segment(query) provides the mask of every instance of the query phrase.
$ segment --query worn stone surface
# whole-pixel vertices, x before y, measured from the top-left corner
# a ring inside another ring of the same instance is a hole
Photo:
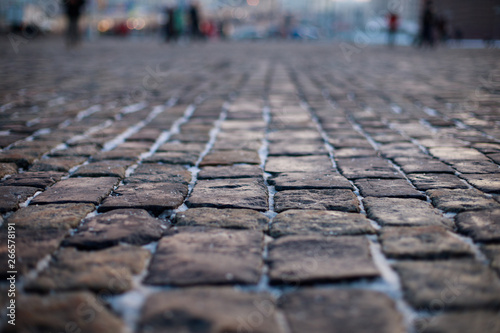
[[[469,236],[477,242],[496,242],[500,241],[500,209],[495,209],[480,211],[463,212],[458,214],[455,219],[459,231]]]
[[[172,152],[159,152],[150,157],[143,160],[144,163],[160,163],[171,164],[190,165],[194,165],[198,159],[199,155],[198,153],[186,152],[181,152],[176,151]]]
[[[363,148],[343,148],[335,150],[335,154],[334,154],[336,158],[341,158],[346,159],[350,158],[371,157],[376,157],[377,155],[377,151],[372,148],[373,149]]]
[[[18,174],[10,177],[2,182],[0,184],[7,186],[22,186],[35,187],[41,189],[45,189],[45,188],[54,184],[61,179],[64,174],[57,172],[26,172],[24,173]]]
[[[444,228],[439,226],[424,226],[422,227],[387,227],[382,229],[382,234],[380,238],[383,252],[390,258],[407,259],[415,258],[420,259],[428,259],[458,257],[462,257],[466,256],[471,257],[474,255],[471,247],[467,243],[455,236]]]
[[[352,189],[353,187],[347,179],[338,173],[328,172],[307,173],[301,172],[295,172],[291,173],[282,173],[268,179],[268,183],[275,186],[276,191],[300,189]]]
[[[95,209],[94,204],[76,203],[71,204],[54,204],[35,206],[28,206],[17,211],[7,219],[8,223],[15,223],[16,228],[40,230],[41,229],[57,229],[68,230],[74,228],[76,228],[82,219]]]
[[[260,159],[259,154],[255,151],[233,150],[225,150],[221,151],[214,151],[205,156],[201,162],[200,161],[200,166],[208,166],[227,165],[231,165],[240,163],[251,164],[260,164]]]
[[[416,188],[423,191],[431,189],[440,189],[444,188],[461,189],[467,189],[468,185],[455,175],[449,174],[429,173],[431,174],[412,174],[408,175],[408,177]]]
[[[400,142],[395,143],[390,143],[382,145],[379,148],[382,156],[392,159],[400,157],[408,157],[417,158],[426,157],[420,148],[412,143]]]
[[[498,307],[500,303],[500,281],[493,271],[479,262],[467,259],[463,260],[398,262],[394,267],[400,276],[405,297],[411,305],[419,309],[441,310],[446,309],[460,309],[484,307]]]
[[[367,212],[368,217],[373,219],[385,226],[423,226],[428,225],[445,226],[449,228],[453,228],[453,221],[449,220],[444,217],[428,203],[424,201],[416,199],[388,198],[376,198],[370,197],[363,200],[364,205]]]
[[[417,319],[415,322],[415,326],[418,332],[427,333],[444,333],[467,332],[485,332],[492,333],[500,331],[500,323],[498,311],[486,310],[477,310],[475,311],[459,311],[447,313],[439,313],[438,315],[427,318]]]
[[[268,210],[267,195],[267,189],[264,184],[262,179],[244,178],[236,179],[208,180],[201,180],[197,182],[191,195],[186,202],[188,207],[203,207],[226,208],[234,208],[253,209],[263,211]]]
[[[493,199],[486,196],[480,191],[473,189],[440,189],[438,190],[428,190],[427,193],[431,199],[434,206],[447,212],[458,212],[472,210],[491,209],[500,208],[500,204]]]
[[[19,207],[19,203],[26,201],[30,197],[34,195],[39,189],[35,187],[19,186],[0,186],[0,213],[5,213],[10,211],[15,210]]]
[[[64,242],[65,245],[85,249],[96,249],[108,247],[116,245],[120,243],[126,243],[136,245],[143,245],[159,239],[162,235],[164,229],[160,221],[150,216],[145,210],[135,209],[119,209],[110,212],[95,216],[85,220],[83,224],[74,235],[68,238]]]
[[[362,195],[366,197],[388,197],[411,198],[426,200],[425,195],[421,193],[410,185],[405,179],[359,179],[355,181],[355,185],[359,188]]]
[[[180,206],[183,202],[188,192],[188,188],[187,184],[177,183],[161,183],[157,182],[151,183],[132,183],[123,185],[114,190],[114,195],[107,197],[99,208],[99,211],[107,211],[117,209],[131,208],[138,209],[144,209],[152,212],[155,214],[160,214],[164,211],[170,209],[174,209]]]
[[[308,189],[306,190],[293,190],[281,191],[277,193],[274,198],[276,212],[282,212],[291,209],[302,209],[325,210],[336,210],[350,212],[360,212],[359,203],[357,198],[351,190],[345,189]]]
[[[296,333],[303,332],[332,333],[354,332],[365,333],[377,332],[396,333],[406,332],[402,316],[398,311],[394,302],[384,294],[375,291],[354,289],[345,290],[317,289],[304,289],[282,296],[279,301],[280,306],[284,311],[292,332]]]
[[[50,171],[63,172],[67,172],[74,167],[83,163],[88,159],[86,157],[70,156],[63,157],[53,157],[41,159],[37,161],[31,166],[30,171]]]
[[[90,203],[96,205],[100,203],[111,191],[113,187],[118,183],[119,178],[109,177],[101,177],[97,178],[74,178],[63,180],[59,182],[36,197],[31,202],[31,204],[72,203]]]
[[[269,332],[278,333],[284,333],[279,324],[277,311],[274,299],[268,294],[249,293],[229,288],[190,288],[188,289],[156,293],[147,298],[144,307],[141,312],[141,316],[139,324],[139,331],[144,333],[165,332],[169,333],[186,332],[245,332],[265,333]]]
[[[280,238],[269,244],[269,254],[268,261],[270,269],[271,284],[304,284],[377,277],[379,273],[371,257],[368,240],[364,237],[358,236],[325,237],[321,235],[310,235],[306,236],[289,236]]]
[[[490,261],[490,267],[495,270],[499,275],[500,277],[500,244],[490,244],[481,246],[482,251]]]
[[[229,166],[220,166],[216,167],[212,166],[203,167],[198,174],[198,179],[213,179],[220,178],[218,179],[227,178],[249,178],[262,177],[263,171],[261,168],[255,165],[233,165]]]
[[[220,228],[235,229],[266,230],[268,229],[269,219],[264,215],[254,210],[246,209],[237,209],[197,208],[193,208],[186,211],[177,213],[175,219],[175,225],[180,226],[200,226]]]
[[[308,172],[312,173],[323,172],[332,172],[333,168],[332,164],[327,155],[321,155],[319,156],[299,156],[295,157],[285,156],[271,156],[269,157],[265,166],[265,171],[270,173],[297,172]]]
[[[295,156],[318,155],[322,155],[326,154],[326,150],[323,144],[319,142],[315,142],[298,144],[291,144],[286,141],[280,141],[269,146],[269,156],[277,156],[281,155],[288,156]]]
[[[12,175],[17,173],[17,165],[14,163],[0,163],[0,179],[1,179],[8,175]]]
[[[430,148],[429,151],[432,155],[444,161],[462,161],[466,160],[475,161],[487,160],[486,156],[481,153],[475,149],[471,148],[455,147],[437,147],[433,148]]]
[[[124,180],[124,183],[169,183],[171,182],[188,184],[191,180],[191,173],[182,166],[178,165],[169,165],[153,164],[145,163],[147,164],[142,164],[137,167],[132,175]]]
[[[370,178],[402,178],[402,175],[384,159],[376,157],[368,157],[364,158],[358,158],[342,159],[338,158],[336,161],[342,174],[349,179]]]
[[[132,282],[133,275],[138,275],[145,267],[147,261],[151,255],[149,251],[140,247],[128,246],[122,245],[95,252],[79,251],[73,248],[64,248],[54,255],[47,268],[43,270],[33,279],[27,281],[26,290],[43,292],[56,291],[89,290],[97,292],[115,294],[124,292],[132,288]]]
[[[64,332],[68,330],[77,330],[82,333],[105,332],[120,332],[124,327],[123,322],[118,318],[104,305],[102,300],[97,299],[94,295],[87,292],[78,292],[76,293],[66,293],[47,295],[21,295],[17,300],[16,326],[9,325],[5,326],[5,332]]]
[[[113,177],[124,178],[127,167],[131,165],[131,161],[102,161],[100,162],[93,162],[82,166],[77,169],[72,175],[74,177]]]
[[[270,231],[271,237],[280,237],[288,235],[300,235],[321,234],[327,236],[372,234],[376,231],[367,218],[360,214],[349,213],[336,211],[300,210],[288,210],[277,215],[273,220]]]
[[[425,174],[434,173],[454,173],[454,171],[451,167],[444,163],[436,159],[424,158],[399,157],[394,159],[395,163],[399,165],[404,172],[408,174],[417,173],[427,173]]]
[[[260,280],[262,261],[261,255],[263,244],[263,234],[257,231],[192,228],[180,228],[170,231],[168,235],[161,239],[149,269],[149,273],[146,279],[146,283],[156,285],[173,285],[182,286],[216,284],[255,284]]]
[[[477,161],[464,161],[458,160],[450,162],[451,166],[459,172],[463,174],[481,174],[498,173],[500,169],[498,165],[489,161],[485,161],[481,160]]]
[[[489,175],[481,174],[462,174],[460,178],[463,178],[472,185],[478,189],[484,192],[491,193],[500,193],[500,172],[495,174],[487,174]]]
[[[32,229],[18,229],[15,231],[16,237],[15,241],[16,249],[16,269],[19,274],[25,274],[30,270],[36,268],[38,262],[58,249],[60,243],[67,233],[67,230],[55,229],[44,229],[43,231]],[[2,242],[0,245],[0,259],[2,263],[2,269],[0,272],[0,278],[7,278],[7,273],[8,247],[7,249],[8,242],[6,241],[7,237],[7,229],[3,227],[0,231],[0,235]]]

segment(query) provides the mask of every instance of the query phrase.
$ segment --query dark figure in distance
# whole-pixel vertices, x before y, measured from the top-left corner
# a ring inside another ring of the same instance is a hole
[[[388,45],[392,47],[395,43],[396,36],[398,27],[398,21],[399,19],[397,14],[393,13],[389,13],[388,18]]]
[[[66,15],[68,19],[67,42],[68,47],[73,47],[77,45],[80,39],[78,28],[78,23],[81,13],[81,11],[85,3],[85,0],[64,0],[63,3],[65,10]]]
[[[421,20],[421,27],[420,46],[424,46],[426,45],[430,47],[434,47],[434,31],[433,31],[435,20],[435,16],[433,8],[433,5],[431,1],[426,1]]]
[[[202,37],[199,26],[200,23],[199,14],[198,8],[196,3],[192,3],[189,9],[189,13],[191,28],[191,35],[193,39],[197,39]]]
[[[175,41],[177,41],[178,37],[178,33],[177,28],[175,22],[175,12],[176,8],[170,7],[166,9],[166,13],[167,21],[165,27],[165,32],[166,42]]]

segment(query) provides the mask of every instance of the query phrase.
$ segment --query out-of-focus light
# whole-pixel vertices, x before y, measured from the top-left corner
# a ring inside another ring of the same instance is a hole
[[[110,20],[108,19],[104,19],[98,22],[98,31],[103,33],[106,32],[112,28],[113,24],[114,23]]]
[[[259,4],[259,0],[247,0],[247,4],[251,6],[257,6]]]
[[[130,18],[126,21],[126,25],[129,30],[140,30],[144,28],[146,24],[145,20],[142,18]]]

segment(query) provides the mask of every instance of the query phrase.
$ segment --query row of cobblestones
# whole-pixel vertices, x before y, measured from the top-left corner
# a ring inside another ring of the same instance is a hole
[[[411,49],[364,48],[361,52],[347,56],[338,45],[281,43],[273,44],[216,43],[166,47],[147,43],[96,42],[70,54],[59,53],[56,41],[32,41],[16,54],[4,47],[0,103],[0,235],[6,241],[8,223],[16,228],[17,327],[0,321],[6,331],[154,332],[500,332],[500,128],[497,50],[441,50],[421,53]],[[0,242],[1,278],[7,278],[8,242]],[[7,304],[7,284],[0,284],[0,304]]]

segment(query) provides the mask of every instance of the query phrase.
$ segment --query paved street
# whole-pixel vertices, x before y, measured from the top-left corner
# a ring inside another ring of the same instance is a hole
[[[101,40],[67,52],[61,41],[49,39],[27,40],[13,48],[5,38],[0,45],[0,196],[1,324],[5,332],[316,332],[362,332],[413,333],[500,332],[500,51],[492,50],[386,48],[360,45],[288,42],[211,43],[164,45],[151,41]],[[13,287],[6,278],[15,277],[15,327],[7,322]]]

